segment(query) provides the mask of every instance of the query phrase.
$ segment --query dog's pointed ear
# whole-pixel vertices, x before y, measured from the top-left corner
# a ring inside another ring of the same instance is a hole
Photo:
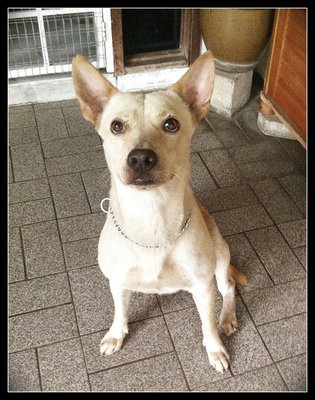
[[[77,55],[72,62],[72,77],[75,91],[81,107],[81,111],[85,119],[96,125],[98,118],[111,96],[118,91],[111,83],[107,81],[99,71],[82,55]]]
[[[210,101],[213,89],[215,76],[215,67],[214,58],[211,52],[207,51],[198,57],[181,79],[170,88],[172,90],[179,94],[186,104],[188,104],[190,108],[194,113],[198,121],[204,117],[208,112],[210,108]]]

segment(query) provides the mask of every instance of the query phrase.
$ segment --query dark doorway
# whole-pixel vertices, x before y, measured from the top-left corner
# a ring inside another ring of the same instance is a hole
[[[156,51],[178,49],[180,45],[181,10],[177,9],[122,9],[122,16],[123,50],[125,56],[132,55],[139,53],[155,52]]]
[[[121,9],[113,8],[111,11],[113,46],[115,70],[115,75],[117,76],[129,73],[133,73],[151,69],[157,69],[189,66],[197,57],[200,53],[200,34],[198,17],[199,13],[199,9]]]

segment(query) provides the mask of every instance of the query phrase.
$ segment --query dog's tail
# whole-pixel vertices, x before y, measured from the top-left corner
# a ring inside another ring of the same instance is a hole
[[[230,280],[235,283],[241,284],[242,285],[246,285],[248,282],[248,280],[246,276],[237,268],[231,264],[229,266],[229,280]]]

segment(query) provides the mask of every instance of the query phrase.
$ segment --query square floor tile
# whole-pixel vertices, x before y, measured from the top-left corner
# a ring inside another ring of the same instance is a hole
[[[101,355],[99,347],[102,339],[106,331],[100,332],[82,337],[82,343],[88,370],[89,373],[111,368],[120,365],[172,351],[174,350],[163,317],[147,318],[142,321],[129,323],[129,331],[124,340],[122,348],[117,352],[109,356]]]
[[[297,140],[279,139],[278,139],[280,143],[291,157],[297,162],[301,169],[305,172],[306,168],[306,151],[303,147]]]
[[[76,391],[81,392],[86,391],[90,391],[90,388],[80,341],[79,339],[73,339],[49,345],[38,349],[38,354],[43,391],[67,391],[65,392]]]
[[[21,128],[28,127],[36,126],[36,124],[34,112],[31,108],[26,111],[24,109],[24,112],[20,112],[20,110],[16,110],[18,111],[13,113],[9,112],[9,129],[17,129]]]
[[[301,314],[292,317],[280,320],[264,325],[258,327],[259,332],[274,361],[278,361],[305,353],[306,349],[306,314]]]
[[[77,325],[72,303],[54,307],[12,317],[9,320],[9,348],[10,352],[13,352],[47,344],[58,341],[79,336],[78,335]]]
[[[75,241],[88,238],[99,237],[102,229],[104,225],[106,218],[105,214],[102,212],[98,212],[100,213],[95,213],[60,219],[58,221],[62,242],[68,242]]]
[[[274,177],[279,176],[283,174],[289,174],[297,171],[298,167],[296,163],[292,160],[288,159],[271,159],[267,160],[261,160],[254,162],[250,162],[237,165],[246,180],[249,181],[260,179],[266,177]]]
[[[50,196],[50,191],[48,183],[47,178],[39,178],[41,179],[36,179],[28,181],[13,183],[9,185],[9,202],[10,204],[28,201],[46,198]]]
[[[35,125],[33,126],[23,127],[16,129],[10,129],[9,132],[9,144],[10,146],[33,142],[38,142],[39,140],[38,131],[36,126]]]
[[[194,152],[208,150],[216,148],[223,147],[223,145],[205,119],[203,119],[198,125],[192,139],[191,147],[191,151]]]
[[[48,176],[59,175],[68,173],[72,173],[106,167],[103,149],[79,154],[68,155],[59,157],[53,157],[46,159],[45,163],[46,163],[47,172]]]
[[[45,141],[42,142],[43,151],[45,158],[57,157],[66,155],[83,153],[90,151],[98,150],[102,148],[100,138],[96,132],[90,134],[81,136],[79,137],[63,138],[55,140]]]
[[[89,266],[96,265],[98,262],[97,257],[99,237],[93,238],[80,240],[73,242],[64,243],[63,248],[67,269],[73,269],[85,266]]]
[[[281,184],[294,201],[302,213],[306,216],[306,178],[304,174],[293,174],[277,178]]]
[[[285,191],[275,178],[271,178],[253,182],[252,181],[251,186],[255,192],[259,199],[266,209],[273,220],[277,223],[285,222],[294,220],[302,218],[303,216],[296,205],[291,198]]]
[[[163,312],[164,313],[176,311],[194,306],[196,304],[195,303],[192,296],[189,292],[183,290],[172,294],[166,294],[158,296],[158,300]]]
[[[307,250],[306,246],[304,246],[297,248],[293,249],[294,252],[297,257],[305,269],[307,268]]]
[[[298,220],[290,222],[279,224],[278,227],[285,238],[289,244],[291,248],[301,247],[306,245],[306,220],[304,219],[300,219],[302,220]]]
[[[69,136],[78,136],[96,132],[94,126],[89,122],[84,119],[81,112],[78,101],[77,100],[77,104],[70,107],[64,107],[62,108],[67,127],[69,132]]]
[[[167,392],[172,391],[176,392],[189,391],[179,363],[177,357],[174,353],[167,354],[140,361],[90,375],[92,391],[113,392]]]
[[[71,303],[71,296],[69,284],[67,276],[65,273],[61,273],[25,281],[10,284],[9,289],[9,315],[24,313],[65,303]]]
[[[246,206],[230,210],[216,212],[212,214],[220,230],[222,235],[228,235],[247,231],[263,227],[272,225],[273,223],[269,216],[263,207],[259,204],[255,205]]]
[[[37,222],[53,220],[55,218],[55,214],[53,204],[51,198],[42,199],[13,204],[9,205],[9,223],[11,227],[37,223]]]
[[[294,357],[278,362],[277,365],[280,372],[288,387],[292,391],[307,391],[307,375],[306,356],[307,355],[303,354],[302,355]]]
[[[13,353],[9,355],[9,362],[8,366],[9,384],[8,388],[10,392],[34,392],[41,391],[39,376],[38,365],[35,349],[29,349],[31,350],[20,351],[22,352]]]
[[[245,373],[241,375],[229,378],[197,388],[196,391],[205,392],[233,392],[237,393],[242,392],[285,392],[287,389],[283,382],[279,373],[274,365],[272,365]]]
[[[217,185],[216,184],[204,165],[202,161],[197,153],[192,153],[190,157],[191,157],[191,166],[190,179],[189,183],[194,193],[209,190],[216,189]]]
[[[256,196],[252,190],[248,185],[239,185],[212,190],[208,189],[208,190],[202,193],[198,193],[196,197],[206,207],[210,213],[241,207],[249,205],[256,204],[259,202]]]
[[[293,316],[302,313],[306,311],[306,284],[305,279],[304,279],[276,285],[272,287],[259,290],[257,290],[242,294],[242,297],[256,325],[260,325],[280,319]]]
[[[234,146],[229,148],[228,151],[229,153],[237,164],[246,163],[260,160],[264,160],[272,158],[277,159],[283,158],[286,159],[289,157],[282,147],[278,142],[272,139],[266,138],[262,138],[262,140],[247,144],[239,146]]]
[[[226,149],[217,149],[209,151],[201,152],[200,153],[201,156],[208,168],[211,174],[214,178],[217,184],[221,187],[240,184],[244,183],[244,179],[240,171],[228,153]]]
[[[249,142],[249,139],[239,127],[233,119],[226,117],[220,115],[210,111],[206,117],[206,119],[210,125],[211,125],[217,136],[223,144],[227,147],[231,146],[238,145]]]
[[[33,278],[63,271],[65,270],[64,260],[56,222],[54,220],[22,227],[21,231],[25,254],[26,267],[28,278]]]
[[[53,198],[57,215],[57,218],[61,218],[80,215],[89,213],[91,211],[89,205],[86,194],[80,174],[69,174],[51,177],[49,178]]]
[[[39,135],[42,141],[44,140],[55,139],[69,136],[68,134],[65,123],[61,108],[55,108],[53,109],[36,109],[35,113],[36,115],[37,123],[38,127]]]
[[[22,181],[44,177],[46,176],[46,172],[43,158],[40,144],[35,142],[19,145],[11,146],[11,153],[15,182]]]
[[[305,272],[294,254],[276,227],[270,227],[259,229],[246,233],[249,240],[275,283],[278,283],[290,281],[294,279],[302,278],[305,276]]]

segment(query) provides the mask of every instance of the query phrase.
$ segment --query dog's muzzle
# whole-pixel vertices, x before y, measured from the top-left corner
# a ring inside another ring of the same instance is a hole
[[[134,149],[128,154],[127,159],[127,164],[132,171],[134,175],[133,183],[137,185],[149,185],[155,183],[150,173],[153,168],[157,163],[158,159],[156,153],[149,149]]]

